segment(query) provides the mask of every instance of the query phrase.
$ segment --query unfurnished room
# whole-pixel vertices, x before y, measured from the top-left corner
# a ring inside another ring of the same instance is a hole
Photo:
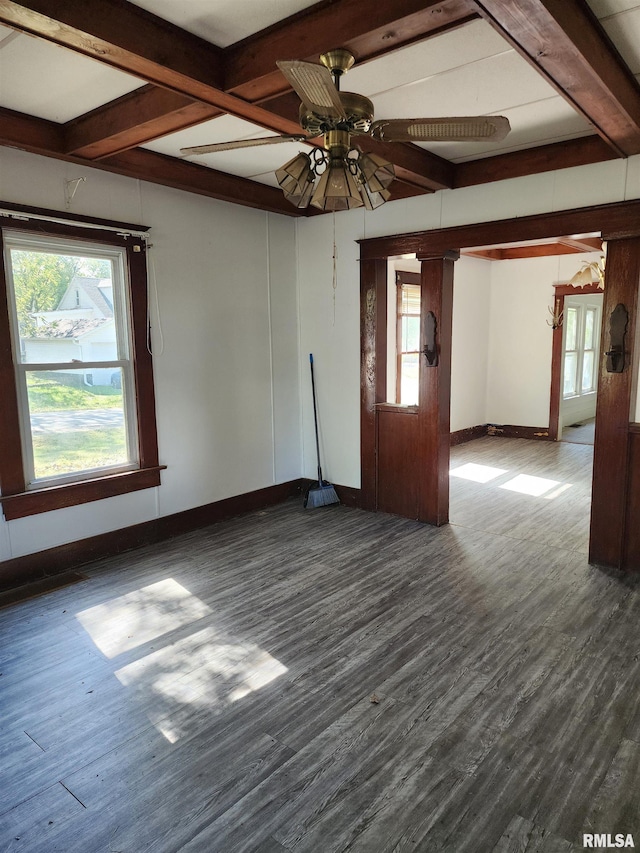
[[[0,850],[24,853],[400,853],[558,853],[640,847],[640,327],[640,0],[191,0],[0,0]]]

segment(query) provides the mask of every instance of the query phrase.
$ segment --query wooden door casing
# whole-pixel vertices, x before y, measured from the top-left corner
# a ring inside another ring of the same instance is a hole
[[[629,328],[626,340],[627,366],[622,374],[606,374],[607,336],[603,338],[599,374],[589,559],[593,563],[634,572],[640,571],[640,537],[634,537],[632,527],[640,524],[640,502],[630,491],[640,480],[640,452],[631,453],[630,446],[639,444],[640,425],[632,423],[631,401],[638,382],[638,344],[635,333],[640,269],[640,199],[492,221],[360,240],[361,295],[363,300],[362,351],[362,430],[361,434],[362,506],[375,510],[375,381],[378,373],[374,343],[379,343],[375,310],[368,311],[366,299],[372,298],[371,309],[376,307],[376,279],[386,279],[386,258],[412,253],[422,256],[441,257],[452,247],[459,249],[575,234],[598,232],[607,243],[607,267],[603,316],[605,324],[616,303],[622,302],[629,311]],[[444,477],[444,467],[439,462],[438,475]],[[385,314],[379,322],[387,323]]]

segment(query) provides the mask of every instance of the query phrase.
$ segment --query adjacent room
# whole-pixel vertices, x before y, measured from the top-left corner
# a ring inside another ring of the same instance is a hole
[[[0,850],[29,853],[123,851],[516,853],[572,853],[590,846],[639,846],[640,714],[640,446],[638,308],[640,281],[640,0],[407,0],[246,0],[242,3],[159,0],[4,0],[0,16]]]

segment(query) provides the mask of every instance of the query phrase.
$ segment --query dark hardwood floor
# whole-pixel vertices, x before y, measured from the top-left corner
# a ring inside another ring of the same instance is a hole
[[[32,853],[176,851],[285,853],[289,851],[418,851],[460,853],[551,853],[582,850],[582,832],[631,833],[640,846],[640,805],[637,794],[640,765],[640,593],[634,580],[611,576],[587,564],[585,552],[572,541],[544,541],[538,504],[560,507],[561,499],[527,496],[535,534],[525,535],[526,512],[518,501],[510,524],[499,518],[491,531],[476,529],[481,509],[467,508],[454,483],[452,503],[458,522],[438,529],[394,517],[337,506],[304,511],[297,500],[84,568],[88,580],[0,610],[0,850]],[[454,461],[468,465],[475,443],[502,443],[499,468],[530,475],[519,445],[547,454],[548,443],[491,438],[461,446]],[[474,499],[491,518],[491,496]]]

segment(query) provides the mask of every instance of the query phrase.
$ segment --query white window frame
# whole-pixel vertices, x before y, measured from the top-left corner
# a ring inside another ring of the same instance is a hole
[[[129,293],[130,283],[125,249],[117,246],[109,246],[60,237],[42,236],[28,232],[5,230],[3,235],[5,247],[5,267],[9,300],[9,316],[12,338],[25,481],[27,490],[86,480],[93,477],[135,470],[140,464],[135,384],[132,354],[132,328]],[[91,362],[25,363],[22,358],[11,256],[11,250],[38,252],[80,257],[105,259],[110,261],[112,269],[114,325],[116,330],[117,359]],[[126,463],[71,472],[53,477],[36,477],[27,384],[27,375],[32,372],[53,372],[57,370],[111,369],[121,369],[127,458]]]

